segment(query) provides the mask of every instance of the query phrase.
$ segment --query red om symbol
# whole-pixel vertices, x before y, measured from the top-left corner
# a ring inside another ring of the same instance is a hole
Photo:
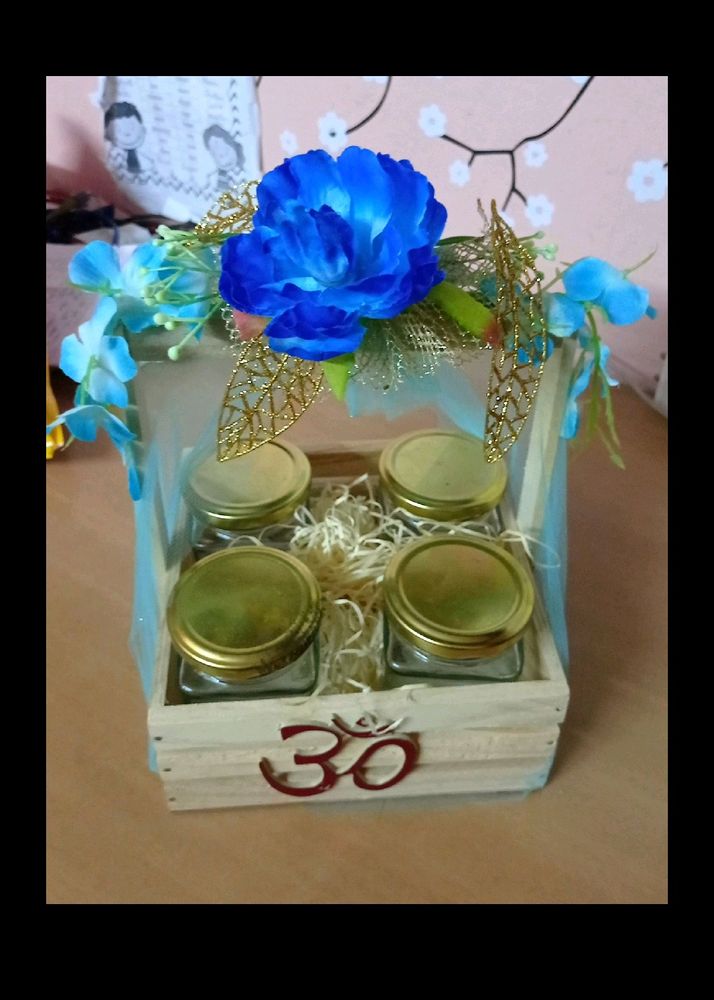
[[[391,723],[374,729],[364,717],[356,723],[356,729],[351,728],[334,716],[333,723],[340,732],[326,726],[314,725],[291,725],[280,728],[281,737],[284,741],[306,732],[326,732],[335,738],[335,744],[326,750],[311,754],[294,753],[293,760],[296,765],[307,764],[316,764],[321,767],[322,777],[318,784],[306,787],[294,786],[280,782],[267,759],[263,758],[259,764],[261,772],[271,787],[284,794],[300,797],[312,796],[326,792],[334,786],[341,777],[351,774],[355,785],[362,789],[376,791],[388,788],[398,783],[412,771],[418,758],[418,744],[413,736],[405,734],[386,735],[399,723]],[[397,773],[382,783],[370,783],[364,772],[367,763],[379,750],[387,746],[398,746],[404,754],[403,764]],[[337,771],[330,762],[341,750],[349,737],[360,738],[380,737],[365,749],[353,764],[344,771]]]

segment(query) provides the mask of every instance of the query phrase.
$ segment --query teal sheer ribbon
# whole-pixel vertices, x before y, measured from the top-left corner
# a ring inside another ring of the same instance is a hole
[[[188,549],[188,538],[180,518],[184,487],[196,464],[215,451],[217,418],[213,413],[196,441],[184,448],[180,416],[176,413],[162,413],[157,421],[152,441],[146,449],[142,463],[142,498],[134,504],[135,540],[134,598],[129,645],[140,675],[143,693],[148,704],[152,696],[163,611],[160,605],[163,598],[158,575],[182,560]],[[149,765],[151,770],[157,771],[155,748],[149,741]]]
[[[555,553],[558,557],[541,560],[536,556],[534,560],[534,570],[553,635],[555,644],[564,669],[567,673],[569,665],[569,651],[566,610],[567,560],[567,488],[568,442],[560,437],[545,502],[543,524],[535,536],[543,546],[549,546],[543,551]],[[509,475],[508,495],[516,511],[522,487],[528,438],[528,427],[507,455]]]
[[[154,550],[155,517],[154,512],[158,493],[161,459],[158,445],[155,441],[147,451],[143,465],[143,481],[142,498],[134,504],[135,541],[134,593],[132,622],[129,640],[129,646],[138,669],[145,699],[148,703],[151,697],[160,632],[161,612],[159,605],[159,590]],[[152,771],[157,771],[155,748],[150,739],[148,746],[149,766]]]

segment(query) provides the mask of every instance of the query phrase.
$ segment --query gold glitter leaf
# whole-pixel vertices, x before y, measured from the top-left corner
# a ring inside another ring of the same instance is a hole
[[[250,181],[240,187],[221,194],[217,201],[195,228],[196,234],[201,241],[207,243],[219,242],[231,235],[249,232],[252,228],[252,219],[257,207],[255,196],[258,181]]]
[[[540,282],[533,255],[516,237],[497,212],[495,202],[492,202],[489,229],[492,256],[496,274],[497,298],[496,314],[503,332],[502,342],[494,349],[487,396],[487,414],[485,438],[485,456],[489,463],[501,460],[517,440],[527,420],[539,386],[546,358],[546,340]]]
[[[263,337],[240,341],[232,309],[227,304],[221,313],[230,332],[236,360],[224,397],[217,434],[217,453],[219,461],[225,461],[241,456],[272,440],[295,423],[317,396],[321,388],[322,370],[319,364],[272,351]],[[258,181],[251,181],[239,188],[223,193],[196,227],[196,235],[201,242],[217,245],[230,236],[250,232],[257,205],[255,194]]]
[[[224,398],[218,433],[218,460],[225,461],[241,456],[272,440],[295,423],[317,396],[321,388],[322,372],[319,364],[272,351],[264,339],[260,337],[242,343],[238,354],[233,373]]]

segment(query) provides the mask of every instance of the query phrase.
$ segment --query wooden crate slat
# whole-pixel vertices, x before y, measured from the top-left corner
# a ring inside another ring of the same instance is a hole
[[[157,761],[162,773],[172,773],[172,781],[180,778],[221,777],[257,774],[260,759],[267,758],[275,770],[290,775],[302,774],[305,769],[294,765],[293,758],[296,750],[306,753],[314,753],[332,746],[334,741],[328,734],[306,734],[301,738],[290,739],[289,744],[270,742],[247,746],[207,747],[186,747],[179,749],[157,745]],[[551,754],[558,740],[559,730],[558,726],[542,729],[473,730],[425,732],[419,736],[419,767],[455,763],[538,757]],[[341,771],[347,770],[365,749],[361,741],[353,740],[332,762]],[[385,771],[402,763],[401,751],[395,747],[388,747],[381,751],[375,769]]]
[[[283,794],[269,787],[260,775],[172,780],[172,775],[165,776],[164,785],[169,807],[174,810],[203,809],[255,805],[287,805],[301,803],[321,804],[366,801],[377,803],[382,800],[427,796],[529,791],[542,787],[547,780],[553,760],[552,755],[515,761],[507,760],[470,763],[466,766],[455,763],[416,768],[403,782],[381,792],[363,790],[355,786],[347,775],[327,792],[310,798],[298,798]]]

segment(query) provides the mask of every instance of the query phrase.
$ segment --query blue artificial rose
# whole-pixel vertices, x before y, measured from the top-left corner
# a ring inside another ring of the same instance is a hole
[[[250,233],[230,237],[223,246],[219,293],[235,310],[274,318],[265,331],[274,349],[312,360],[322,360],[356,349],[365,333],[360,318],[392,318],[423,298],[444,278],[434,248],[443,231],[447,212],[434,196],[433,186],[409,162],[355,147],[349,147],[335,160],[320,149],[293,157],[265,175],[257,190],[258,206]]]

